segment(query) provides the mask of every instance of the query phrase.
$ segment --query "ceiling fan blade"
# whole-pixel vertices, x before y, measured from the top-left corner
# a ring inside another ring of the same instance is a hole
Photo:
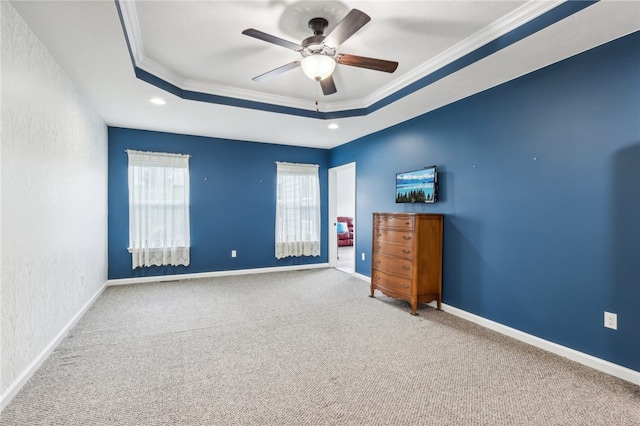
[[[335,58],[336,62],[339,64],[363,68],[392,73],[398,68],[398,62],[383,60],[353,55],[345,54],[338,54]]]
[[[242,34],[275,44],[279,46],[287,48],[296,51],[302,51],[303,47],[300,45],[277,37],[263,32],[252,28],[243,31]]]
[[[370,16],[357,9],[352,9],[337,25],[327,37],[325,38],[324,43],[328,46],[335,48],[339,46],[371,20]]]
[[[337,91],[333,77],[331,75],[320,81],[318,82],[320,83],[324,96],[336,93]]]
[[[252,79],[253,81],[260,82],[271,78],[298,67],[300,66],[300,61],[297,61],[284,65],[262,74]]]

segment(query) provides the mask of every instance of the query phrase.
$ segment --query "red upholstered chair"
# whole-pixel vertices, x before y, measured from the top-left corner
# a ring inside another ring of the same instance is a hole
[[[353,246],[354,242],[354,232],[353,217],[341,217],[343,216],[337,218],[338,222],[337,228],[338,234],[338,246]]]

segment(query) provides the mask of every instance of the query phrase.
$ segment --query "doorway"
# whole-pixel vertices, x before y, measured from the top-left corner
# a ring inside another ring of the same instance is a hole
[[[357,225],[355,220],[356,192],[356,163],[354,162],[329,169],[329,227],[330,231],[329,246],[329,265],[344,272],[355,273],[355,252]]]

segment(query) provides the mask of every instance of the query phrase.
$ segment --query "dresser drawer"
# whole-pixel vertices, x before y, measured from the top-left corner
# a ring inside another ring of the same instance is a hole
[[[394,244],[375,240],[373,248],[374,253],[376,252],[409,260],[413,259],[414,255],[414,250],[413,245],[399,244]]]
[[[381,254],[374,253],[372,257],[372,267],[378,270],[401,275],[411,278],[413,274],[413,261],[396,257],[392,257]]]
[[[383,215],[379,215],[375,217],[374,224],[375,227],[397,228],[398,229],[412,230],[414,227],[414,216],[405,216]]]
[[[376,242],[381,241],[400,244],[407,245],[413,245],[414,237],[413,232],[406,232],[388,229],[374,229],[374,241]]]
[[[407,277],[392,275],[376,269],[374,267],[372,271],[372,277],[371,277],[373,286],[382,290],[380,291],[388,290],[391,297],[395,294],[410,296],[411,293],[412,279]]]

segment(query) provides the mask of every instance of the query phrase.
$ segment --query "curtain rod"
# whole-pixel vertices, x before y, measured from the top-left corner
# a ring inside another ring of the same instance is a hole
[[[191,159],[191,155],[187,154],[175,153],[156,152],[144,151],[139,151],[128,149],[124,150],[125,154],[126,153],[132,152],[146,154],[162,155],[167,156],[185,156]]]
[[[284,162],[276,161],[274,162],[276,165],[281,164],[285,165],[304,166],[311,166],[320,167],[319,164],[302,163],[298,163]]]

